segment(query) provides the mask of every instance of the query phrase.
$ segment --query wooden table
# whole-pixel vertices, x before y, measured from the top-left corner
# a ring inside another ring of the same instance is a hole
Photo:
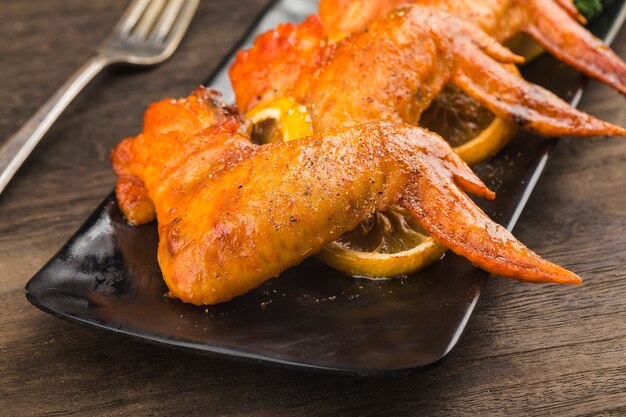
[[[425,371],[386,377],[364,378],[336,377],[241,363],[177,352],[71,324],[43,313],[26,302],[22,288],[30,277],[51,257],[111,189],[115,179],[109,165],[108,152],[120,138],[138,131],[145,105],[164,96],[183,96],[206,77],[269,1],[257,0],[235,3],[225,0],[203,1],[186,39],[172,60],[154,70],[117,70],[102,75],[86,89],[57,123],[0,199],[0,390],[0,415],[246,415],[281,416],[306,415],[476,415],[485,414],[626,415],[626,141],[622,139],[563,140],[515,231],[518,237],[538,252],[586,277],[586,284],[579,288],[525,285],[506,280],[491,280],[458,347],[441,363]],[[124,0],[2,0],[0,8],[0,139],[14,132],[67,77],[86,60],[126,7]],[[626,126],[625,99],[608,88],[592,82],[581,107],[612,122]],[[626,31],[622,31],[615,46],[619,54],[626,57]]]

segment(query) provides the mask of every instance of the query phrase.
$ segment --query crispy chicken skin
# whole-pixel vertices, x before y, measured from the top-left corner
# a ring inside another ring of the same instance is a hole
[[[119,178],[116,185],[116,193],[120,207],[128,220],[134,224],[142,224],[154,220],[156,216],[153,200],[148,195],[148,188],[155,190],[162,186],[167,187],[166,183],[171,177],[173,171],[181,176],[180,165],[189,158],[196,158],[198,165],[194,167],[199,169],[204,161],[212,171],[223,165],[219,164],[222,154],[219,147],[207,147],[203,141],[213,141],[212,131],[203,136],[198,136],[205,128],[213,127],[219,133],[219,126],[233,124],[239,126],[240,121],[235,110],[224,105],[220,96],[202,90],[198,90],[187,98],[178,100],[173,99],[163,100],[149,106],[145,113],[143,133],[134,138],[130,138],[119,144],[111,154],[114,170]],[[156,170],[145,175],[144,170],[147,165]],[[250,146],[247,140],[237,142]],[[213,108],[221,108],[221,111],[208,111]],[[144,181],[154,181],[148,185]],[[230,140],[229,145],[236,143]],[[194,168],[193,163],[188,168]],[[188,174],[193,177],[193,171]]]
[[[350,33],[361,30],[375,20],[401,5],[410,3],[431,7],[454,14],[477,25],[499,42],[503,42],[522,32],[531,36],[556,57],[586,74],[612,86],[626,95],[626,64],[601,41],[588,32],[580,23],[584,23],[584,19],[578,12],[572,0],[320,0],[320,14],[333,36]]]
[[[239,53],[230,71],[231,78],[239,108],[246,110],[261,102],[278,97],[290,96],[306,106],[311,113],[315,132],[322,133],[340,126],[353,126],[361,123],[381,120],[417,124],[422,114],[448,81],[455,84],[486,107],[502,117],[516,122],[521,128],[547,136],[564,136],[625,135],[624,129],[601,121],[573,108],[550,92],[536,85],[526,82],[511,69],[511,64],[521,59],[477,28],[454,15],[431,8],[406,4],[372,23],[366,29],[356,32],[338,42],[328,42],[322,22],[314,15],[300,25],[285,25],[260,36],[250,50]]]
[[[112,152],[113,165],[121,183],[130,182],[137,187],[139,200],[126,198],[127,188],[117,186],[117,198],[123,212],[133,224],[149,221],[142,208],[150,202],[158,219],[159,237],[158,259],[164,278],[172,295],[186,302],[202,305],[223,302],[245,293],[316,252],[376,212],[396,203],[407,208],[431,235],[480,267],[502,276],[534,282],[581,283],[580,278],[568,271],[544,260],[524,246],[502,227],[492,222],[463,191],[492,199],[494,195],[440,137],[407,124],[382,122],[361,125],[291,142],[256,146],[242,132],[241,120],[222,104],[217,93],[199,87],[188,99],[162,101],[151,106],[146,115],[143,133],[120,143]]]

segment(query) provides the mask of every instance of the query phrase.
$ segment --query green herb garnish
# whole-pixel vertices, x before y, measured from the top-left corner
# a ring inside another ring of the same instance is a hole
[[[592,19],[598,16],[607,7],[614,1],[612,0],[573,0],[581,13],[588,19]]]

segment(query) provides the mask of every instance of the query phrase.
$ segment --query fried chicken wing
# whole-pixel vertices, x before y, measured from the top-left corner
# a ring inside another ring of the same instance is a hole
[[[625,135],[626,130],[601,121],[573,108],[550,92],[517,76],[510,66],[521,59],[476,27],[449,13],[428,7],[406,5],[371,23],[367,29],[356,32],[338,42],[329,42],[315,17],[309,19],[300,26],[286,26],[262,35],[251,49],[238,55],[230,73],[239,106],[245,111],[260,101],[288,95],[305,105],[311,113],[315,131],[321,133],[340,127],[380,120],[417,124],[422,113],[447,83],[452,82],[499,116],[516,122],[520,127],[547,136],[563,136]],[[305,34],[301,45],[294,34]],[[318,45],[315,53],[311,45]],[[266,77],[269,67],[271,76]]]
[[[522,32],[532,37],[558,58],[588,75],[598,79],[612,86],[622,93],[626,95],[626,64],[610,49],[580,25],[586,21],[578,12],[572,0],[320,0],[320,14],[333,36],[350,33],[363,29],[372,22],[403,4],[417,4],[452,13],[477,25],[499,42],[503,42]]]
[[[141,194],[155,209],[159,231],[158,260],[172,296],[193,304],[215,304],[245,293],[316,252],[376,212],[396,203],[407,208],[430,234],[480,267],[503,276],[535,282],[581,283],[576,275],[539,257],[514,238],[511,234],[488,218],[463,191],[491,199],[495,196],[441,138],[432,133],[406,124],[382,122],[365,124],[292,142],[255,146],[243,132],[241,120],[221,103],[217,93],[200,87],[188,99],[162,101],[151,106],[146,115],[144,132],[119,144],[112,153],[113,165],[122,182],[132,181],[143,190]],[[147,217],[134,215],[139,205],[126,196],[127,188],[117,186],[117,199],[129,221],[137,223],[147,221]]]

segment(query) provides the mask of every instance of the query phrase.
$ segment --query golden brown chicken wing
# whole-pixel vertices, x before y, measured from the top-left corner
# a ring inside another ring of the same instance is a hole
[[[287,25],[260,36],[251,49],[239,54],[230,71],[238,105],[245,111],[259,102],[278,97],[291,96],[307,107],[311,114],[315,132],[322,133],[335,128],[382,120],[417,124],[422,113],[447,83],[452,82],[499,116],[514,121],[522,128],[547,136],[563,136],[625,135],[626,130],[601,121],[573,108],[550,92],[519,77],[506,66],[521,59],[489,37],[484,32],[454,15],[431,8],[414,5],[406,5],[371,23],[367,29],[356,32],[336,43],[328,42],[321,22],[313,16],[301,25]]]
[[[504,42],[520,32],[530,35],[556,57],[590,76],[598,79],[614,87],[622,93],[626,95],[626,64],[601,41],[579,24],[585,19],[579,14],[572,0],[320,0],[320,15],[333,35],[346,34],[363,29],[372,22],[401,5],[410,3],[434,8],[454,14],[476,25],[500,42]]]
[[[255,287],[320,250],[323,245],[334,240],[376,212],[396,203],[407,208],[431,235],[484,269],[503,276],[536,282],[581,283],[576,275],[544,260],[524,246],[502,227],[492,222],[461,190],[489,198],[495,197],[447,144],[436,135],[406,124],[370,123],[288,143],[254,146],[242,132],[241,119],[221,103],[217,93],[200,87],[186,100],[163,100],[151,106],[146,115],[144,133],[125,140],[112,153],[113,165],[122,182],[131,182],[141,189],[142,202],[129,202],[125,187],[117,187],[118,202],[130,222],[146,221],[148,217],[136,216],[138,207],[151,203],[155,209],[160,236],[158,257],[163,275],[172,295],[193,304],[212,304],[226,301]]]

